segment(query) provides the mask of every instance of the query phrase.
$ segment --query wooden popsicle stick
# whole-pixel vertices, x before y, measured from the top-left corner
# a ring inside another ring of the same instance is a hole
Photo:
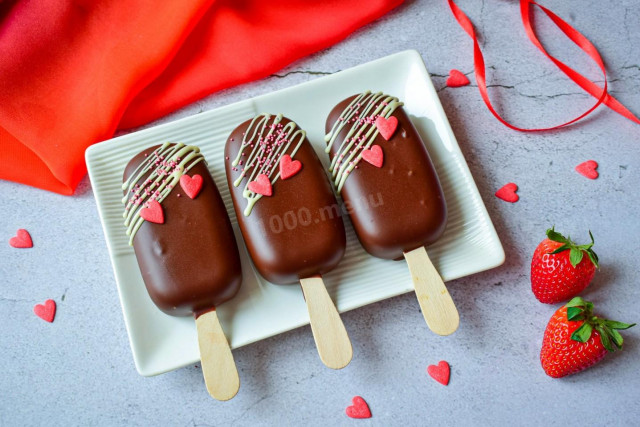
[[[454,303],[441,277],[430,260],[424,247],[420,247],[411,251],[403,253],[408,264],[411,274],[419,304],[428,327],[434,332],[439,335],[449,335],[456,331],[459,325],[459,315]]]
[[[309,313],[311,328],[318,352],[323,363],[328,367],[334,369],[341,369],[348,365],[352,358],[353,352],[351,343],[343,323],[333,302],[328,293],[321,277],[312,277],[299,280],[301,285]]]
[[[240,384],[238,373],[229,344],[225,336],[221,326],[215,309],[196,317],[196,322],[203,375],[208,392],[214,398],[218,400],[225,401],[232,398],[237,394]]]

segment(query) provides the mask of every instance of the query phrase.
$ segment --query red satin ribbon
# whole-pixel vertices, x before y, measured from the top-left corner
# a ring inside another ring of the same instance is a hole
[[[640,124],[640,120],[630,111],[607,92],[607,82],[605,66],[601,57],[597,50],[589,40],[565,21],[548,9],[542,6],[533,0],[520,0],[520,6],[523,24],[527,35],[533,44],[563,72],[573,81],[583,89],[598,100],[592,107],[578,117],[560,125],[544,128],[536,128],[530,129],[514,126],[501,117],[492,106],[487,90],[484,58],[479,45],[473,25],[469,19],[452,0],[448,0],[449,5],[458,23],[472,39],[474,44],[474,66],[476,79],[481,96],[489,110],[502,123],[513,130],[532,132],[552,130],[567,126],[585,117],[597,108],[600,104],[604,104],[617,113],[636,123]],[[600,68],[604,77],[604,87],[602,88],[587,78],[548,53],[539,40],[532,26],[530,12],[530,5],[539,7],[554,23],[561,31],[593,60]]]

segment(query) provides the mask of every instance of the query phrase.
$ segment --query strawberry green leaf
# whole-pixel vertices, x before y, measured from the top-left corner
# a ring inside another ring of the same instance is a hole
[[[567,250],[571,249],[571,246],[567,244],[563,244],[563,245],[554,250],[555,251],[549,252],[552,254],[557,254]]]
[[[605,324],[608,328],[620,330],[624,330],[636,325],[635,323],[633,324],[629,324],[621,322],[615,321],[607,320],[606,319]]]
[[[568,307],[567,310],[567,320],[572,321],[584,320],[585,318],[583,311],[583,309],[579,307]]]
[[[551,227],[553,228],[547,230],[546,233],[547,236],[550,240],[561,243],[567,243],[570,241],[569,240],[559,233],[554,230],[555,227]]]
[[[607,328],[605,325],[605,329],[611,336],[611,338],[614,343],[618,349],[621,349],[623,345],[623,338],[621,334],[617,331],[614,329]]]
[[[582,261],[584,252],[580,249],[573,247],[570,252],[570,262],[573,267],[575,267]]]
[[[570,300],[565,306],[568,307],[585,307],[586,304],[582,297],[578,296]]]
[[[571,338],[575,341],[584,343],[588,341],[591,336],[593,330],[593,326],[589,323],[585,322],[577,329],[572,333]]]
[[[603,345],[609,352],[611,352],[615,351],[615,350],[611,344],[611,341],[607,332],[600,324],[596,328],[600,335],[600,338]]]
[[[598,257],[596,253],[591,249],[590,249],[586,251],[587,254],[592,263],[597,267],[595,268],[599,268],[598,259]]]

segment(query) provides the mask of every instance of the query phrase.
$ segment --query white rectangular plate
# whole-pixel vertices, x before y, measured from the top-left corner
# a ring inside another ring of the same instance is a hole
[[[128,245],[122,218],[121,185],[124,167],[133,156],[146,147],[168,141],[197,145],[201,148],[228,209],[240,248],[244,279],[239,295],[218,308],[220,320],[233,349],[310,323],[300,286],[278,286],[267,282],[255,272],[237,227],[224,173],[223,154],[226,138],[238,124],[262,112],[283,113],[305,129],[321,160],[326,164],[328,159],[324,151],[324,124],[327,115],[334,105],[348,96],[366,90],[381,91],[398,97],[405,103],[404,107],[424,139],[442,183],[449,214],[446,232],[428,251],[433,263],[446,281],[496,267],[504,262],[504,252],[440,103],[422,59],[416,51],[406,51],[299,85],[93,145],[86,152],[86,160],[114,271],[136,368],[144,377],[159,374],[199,361],[199,355],[194,318],[173,318],[159,311],[149,298],[139,271],[133,249]],[[323,279],[339,311],[343,312],[404,293],[413,289],[406,263],[373,258],[363,250],[347,220],[347,249],[345,257],[336,269]]]

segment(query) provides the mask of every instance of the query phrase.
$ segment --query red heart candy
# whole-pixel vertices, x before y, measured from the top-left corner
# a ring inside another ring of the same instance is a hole
[[[507,202],[514,203],[518,201],[520,197],[516,193],[518,186],[514,183],[508,183],[495,192],[495,196]]]
[[[180,179],[180,185],[186,194],[189,198],[194,199],[199,193],[202,187],[203,181],[202,175],[196,174],[191,177],[187,175],[182,175]]]
[[[12,237],[9,241],[10,246],[17,248],[33,248],[33,243],[31,237],[27,230],[23,229],[18,229],[15,237]]]
[[[353,405],[346,408],[346,415],[352,418],[371,418],[371,413],[369,408],[367,404],[363,398],[359,396],[355,396],[352,400]]]
[[[256,181],[251,181],[248,185],[248,189],[253,192],[265,196],[272,196],[272,186],[270,181],[266,174],[258,174]]]
[[[576,166],[575,170],[582,175],[590,179],[594,179],[598,178],[599,174],[596,169],[598,168],[598,163],[593,160],[588,160]]]
[[[164,224],[164,215],[162,207],[157,200],[151,200],[147,203],[147,207],[143,207],[140,211],[140,215],[144,220],[155,223],[160,224]]]
[[[435,380],[440,383],[446,386],[449,382],[450,376],[450,368],[449,364],[445,361],[440,361],[437,366],[435,365],[429,365],[427,369],[428,374]]]
[[[45,301],[44,305],[38,304],[34,306],[34,312],[37,316],[46,321],[50,323],[53,322],[55,316],[56,310],[56,305],[55,300],[49,299]]]
[[[300,161],[291,159],[290,155],[286,154],[280,158],[280,177],[284,180],[289,178],[297,174],[301,170],[302,164]]]
[[[380,116],[376,120],[375,125],[379,132],[385,140],[389,140],[395,132],[398,125],[398,119],[394,116],[389,117],[388,119]]]
[[[362,159],[374,166],[381,168],[383,164],[384,155],[382,149],[379,145],[374,145],[369,149],[363,150],[362,155]]]
[[[446,83],[447,87],[459,87],[468,85],[470,82],[468,78],[460,71],[455,69],[452,69]]]

